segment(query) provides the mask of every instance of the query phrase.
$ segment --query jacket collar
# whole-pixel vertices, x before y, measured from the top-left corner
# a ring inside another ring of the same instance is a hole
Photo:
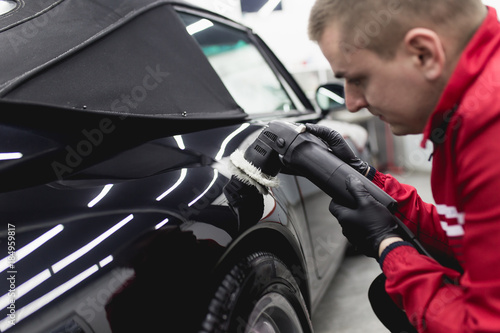
[[[426,141],[432,138],[433,130],[446,128],[447,123],[451,120],[451,115],[454,111],[459,103],[461,98],[467,89],[483,70],[488,60],[497,49],[500,44],[500,24],[498,21],[497,14],[494,8],[488,6],[488,12],[487,16],[466,47],[462,54],[456,67],[447,85],[442,94],[437,106],[431,115],[423,131],[423,139],[420,145],[425,148]]]

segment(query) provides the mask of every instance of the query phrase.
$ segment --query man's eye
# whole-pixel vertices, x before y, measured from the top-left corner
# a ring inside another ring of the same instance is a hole
[[[359,79],[348,79],[347,82],[348,84],[356,86],[360,86],[361,84],[361,80]]]

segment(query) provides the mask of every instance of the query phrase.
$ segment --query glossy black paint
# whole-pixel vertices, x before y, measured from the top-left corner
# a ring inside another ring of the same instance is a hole
[[[231,176],[227,168],[227,158],[237,148],[244,150],[270,119],[282,119],[294,122],[316,121],[320,119],[298,86],[272,53],[258,37],[250,35],[278,77],[286,81],[306,107],[306,111],[277,112],[244,120],[192,122],[189,127],[173,121],[127,117],[123,118],[87,113],[76,117],[57,112],[50,120],[34,108],[30,117],[5,115],[0,124],[1,152],[23,151],[23,158],[0,161],[0,174],[4,182],[0,186],[0,243],[2,254],[0,264],[0,330],[11,332],[110,332],[112,327],[116,332],[155,331],[182,327],[183,332],[195,331],[221,276],[242,257],[256,251],[272,252],[287,264],[297,281],[312,312],[342,259],[345,241],[335,220],[328,211],[329,198],[308,180],[288,174],[279,174],[280,185],[265,196],[252,192],[244,203],[239,217],[229,205],[223,190]],[[18,297],[15,302],[16,326],[8,325],[11,283]],[[18,262],[11,268],[6,252],[9,235],[14,238]],[[185,9],[215,19],[225,20],[189,6]]]
[[[237,216],[232,212],[222,191],[228,180],[225,163],[229,155],[246,140],[255,136],[262,127],[246,124],[219,128],[181,135],[176,141],[173,137],[159,138],[122,152],[110,159],[97,164],[65,180],[0,194],[0,209],[5,220],[15,226],[17,253],[26,245],[48,231],[57,228],[62,230],[16,264],[16,283],[18,287],[33,277],[48,269],[51,274],[45,281],[16,301],[17,314],[22,314],[23,308],[112,255],[114,261],[99,269],[59,297],[30,316],[41,316],[54,304],[108,274],[112,278],[111,270],[118,266],[126,266],[148,272],[141,276],[142,296],[146,304],[154,304],[160,285],[168,287],[164,295],[173,301],[172,290],[182,291],[174,304],[180,305],[179,300],[192,299],[188,306],[193,307],[193,298],[202,301],[211,281],[209,274],[216,270],[222,256],[229,260],[235,260],[227,251],[228,246],[234,247],[253,229],[269,229],[293,239],[295,253],[288,253],[284,260],[293,262],[304,287],[317,280],[310,257],[298,262],[296,255],[314,255],[308,233],[303,202],[308,206],[309,196],[300,196],[298,184],[293,175],[281,175],[281,186],[261,201],[264,218],[244,227],[238,224]],[[104,294],[112,296],[106,288],[98,297],[79,300],[66,314],[76,314],[91,323],[97,315],[92,312],[94,301],[99,305],[103,316]],[[163,284],[155,279],[160,272],[166,276],[184,276],[180,279]],[[24,326],[28,327],[32,320],[21,320],[11,331],[23,330]],[[110,191],[90,208],[89,203],[100,195],[105,188]],[[61,265],[61,261],[76,253],[82,256]],[[272,244],[251,244],[256,249],[272,248]],[[167,219],[165,226],[155,231],[155,226]],[[181,318],[177,309],[171,319]],[[237,133],[225,146],[224,140]],[[188,267],[193,274],[183,274]],[[198,251],[204,254],[203,260],[197,255]],[[144,284],[157,286],[150,290]],[[186,241],[178,241],[181,233]],[[237,250],[246,253],[249,248]],[[190,253],[182,247],[195,251]],[[191,294],[185,290],[198,291]],[[194,288],[202,285],[207,288]]]

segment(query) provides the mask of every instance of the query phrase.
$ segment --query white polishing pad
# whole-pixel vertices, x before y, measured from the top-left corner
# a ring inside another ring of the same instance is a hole
[[[245,159],[243,152],[237,149],[236,151],[231,154],[230,159],[231,163],[230,164],[231,170],[236,177],[243,182],[254,186],[258,189],[260,193],[267,194],[267,190],[266,187],[276,187],[280,184],[277,177],[272,177],[263,173],[260,169],[256,167],[250,162]]]

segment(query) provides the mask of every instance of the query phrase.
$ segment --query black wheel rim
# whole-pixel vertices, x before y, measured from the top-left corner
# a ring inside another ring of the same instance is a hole
[[[245,333],[304,333],[298,316],[292,305],[283,295],[273,292],[271,292],[260,298],[254,307],[249,317]]]

